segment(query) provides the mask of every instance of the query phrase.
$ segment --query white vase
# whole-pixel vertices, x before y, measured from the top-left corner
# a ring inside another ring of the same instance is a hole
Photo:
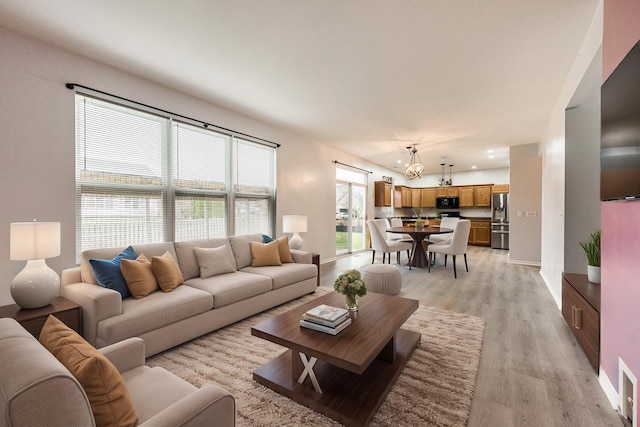
[[[597,266],[592,266],[588,265],[587,267],[587,271],[588,281],[595,284],[600,284],[601,282],[601,267]]]

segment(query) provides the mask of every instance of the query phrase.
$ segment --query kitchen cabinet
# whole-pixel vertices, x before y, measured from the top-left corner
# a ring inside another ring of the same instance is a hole
[[[446,197],[459,197],[459,187],[458,187],[448,186],[450,187],[446,187]]]
[[[585,353],[592,367],[597,373],[599,369],[600,335],[600,314],[601,286],[589,282],[586,275],[569,273],[562,273],[562,314],[566,322],[570,327],[573,334]]]
[[[436,192],[435,188],[421,188],[420,191],[420,199],[421,207],[425,208],[436,207]]]
[[[462,208],[470,207],[474,207],[475,199],[475,189],[472,185],[468,187],[459,187],[459,207]]]
[[[393,200],[394,200],[393,204],[394,208],[400,208],[404,207],[404,206],[402,202],[402,187],[400,186],[395,186],[394,189],[393,196],[394,196]]]
[[[475,207],[491,207],[491,201],[492,187],[488,185],[484,186],[475,186]]]
[[[418,188],[412,188],[411,191],[411,207],[415,208],[419,208],[421,207],[420,198],[420,189]]]
[[[405,207],[412,207],[411,201],[411,188],[407,187],[403,187],[401,188],[402,198],[402,206]]]
[[[391,206],[391,183],[384,181],[375,181],[374,185],[375,187],[375,195],[374,200],[376,208],[377,207],[387,206]]]
[[[446,187],[438,187],[436,188],[435,189],[436,197],[446,197],[447,195],[447,191]]]
[[[469,239],[469,244],[477,245],[482,246],[490,246],[491,240],[491,235],[490,220],[471,220],[471,227]]]
[[[502,184],[498,185],[493,185],[492,188],[492,193],[509,193],[509,184]]]

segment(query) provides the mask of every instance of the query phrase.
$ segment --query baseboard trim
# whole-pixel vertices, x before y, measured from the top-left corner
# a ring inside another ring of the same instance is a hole
[[[556,303],[559,310],[563,309],[562,308],[562,300],[561,295],[557,295],[550,283],[548,279],[544,273],[542,269],[539,272],[539,273],[543,280],[546,286]]]
[[[598,377],[599,383],[611,405],[617,412],[619,409],[619,397],[618,393],[608,377],[602,366],[599,366],[599,375]]]
[[[509,264],[526,265],[528,266],[541,267],[541,263],[540,262],[536,262],[523,260],[513,260],[509,258],[508,261]]]

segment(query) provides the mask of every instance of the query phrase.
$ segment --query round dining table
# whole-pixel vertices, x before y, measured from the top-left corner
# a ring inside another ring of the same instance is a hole
[[[430,260],[428,260],[423,244],[424,239],[433,234],[451,233],[455,230],[436,226],[425,226],[421,228],[417,228],[414,226],[404,226],[400,227],[392,227],[387,229],[386,232],[390,233],[407,234],[413,239],[413,246],[409,264],[412,267],[416,267],[420,268],[429,267]]]

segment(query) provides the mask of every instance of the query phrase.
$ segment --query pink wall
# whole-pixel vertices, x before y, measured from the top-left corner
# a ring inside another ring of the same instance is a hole
[[[601,272],[602,276],[601,311],[601,364],[608,378],[617,389],[618,375],[618,357],[622,358],[636,377],[640,378],[640,201],[628,202],[602,202],[601,216],[602,220],[602,247]]]
[[[612,384],[618,390],[618,358],[621,357],[637,378],[640,378],[640,201],[633,202],[605,202],[601,206],[602,250],[601,340],[601,365]],[[640,0],[604,0],[603,63],[603,82],[607,78],[628,52],[640,38]]]

